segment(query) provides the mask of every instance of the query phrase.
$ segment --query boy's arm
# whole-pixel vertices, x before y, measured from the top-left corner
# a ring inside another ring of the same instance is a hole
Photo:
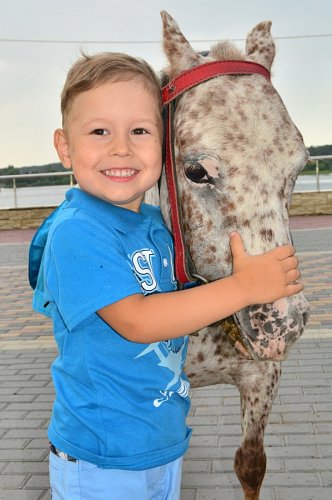
[[[279,247],[262,255],[250,256],[245,252],[241,238],[239,234],[233,232],[230,243],[233,257],[233,274],[221,280],[197,287],[181,291],[149,295],[135,294],[103,308],[98,311],[99,316],[121,335],[131,341],[141,343],[150,343],[178,337],[189,334],[230,315],[251,304],[272,302],[284,296],[289,296],[299,292],[303,289],[303,284],[294,282],[299,278],[294,248],[290,245]]]

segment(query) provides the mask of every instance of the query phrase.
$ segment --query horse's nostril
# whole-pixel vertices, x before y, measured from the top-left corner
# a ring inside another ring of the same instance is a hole
[[[305,313],[304,311],[302,318],[303,316],[303,324],[305,327],[309,319],[309,313],[307,310]]]

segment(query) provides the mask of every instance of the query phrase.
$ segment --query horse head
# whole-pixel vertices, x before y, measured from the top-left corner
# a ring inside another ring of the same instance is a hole
[[[232,260],[229,244],[229,234],[235,230],[241,234],[247,253],[258,254],[292,241],[289,226],[289,210],[293,188],[298,174],[307,161],[308,155],[301,135],[291,119],[281,98],[271,82],[258,74],[229,74],[213,78],[189,89],[177,99],[174,117],[174,155],[185,241],[198,274],[210,281],[227,276],[232,272]],[[162,12],[164,50],[170,65],[165,71],[165,79],[170,80],[185,71],[210,61],[229,60],[249,61],[260,64],[270,71],[274,60],[275,46],[270,31],[272,22],[260,22],[247,36],[245,53],[229,42],[219,42],[204,55],[195,51],[182,33],[178,25],[168,13]],[[308,304],[303,293],[288,298],[284,298],[270,304],[250,306],[236,314],[239,326],[256,343],[257,353],[262,359],[282,360],[288,348],[302,333],[308,319]],[[164,176],[161,187],[161,207],[166,221],[170,226],[169,205]]]

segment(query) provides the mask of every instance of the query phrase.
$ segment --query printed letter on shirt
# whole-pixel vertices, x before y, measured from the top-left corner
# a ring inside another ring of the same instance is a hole
[[[141,285],[143,292],[147,293],[151,293],[157,289],[157,282],[153,272],[152,259],[155,255],[153,250],[149,249],[143,249],[145,250],[140,250],[134,253],[131,258],[133,265],[134,271]]]

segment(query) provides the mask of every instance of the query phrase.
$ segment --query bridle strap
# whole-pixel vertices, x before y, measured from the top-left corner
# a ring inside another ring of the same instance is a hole
[[[175,168],[173,168],[174,162],[174,141],[172,140],[173,134],[173,119],[172,115],[174,103],[170,103],[167,110],[166,127],[165,162],[165,168],[167,188],[169,198],[170,210],[170,214],[175,251],[174,268],[176,279],[179,285],[196,280],[192,275],[193,268],[189,253],[186,248],[182,226],[182,213],[179,201],[178,192],[177,174]]]
[[[203,82],[222,75],[237,75],[241,74],[245,75],[258,74],[262,76],[267,80],[270,81],[270,72],[263,66],[255,62],[238,60],[227,60],[223,61],[214,61],[206,63],[183,72],[168,83],[162,90],[162,98],[164,106],[189,89]]]

